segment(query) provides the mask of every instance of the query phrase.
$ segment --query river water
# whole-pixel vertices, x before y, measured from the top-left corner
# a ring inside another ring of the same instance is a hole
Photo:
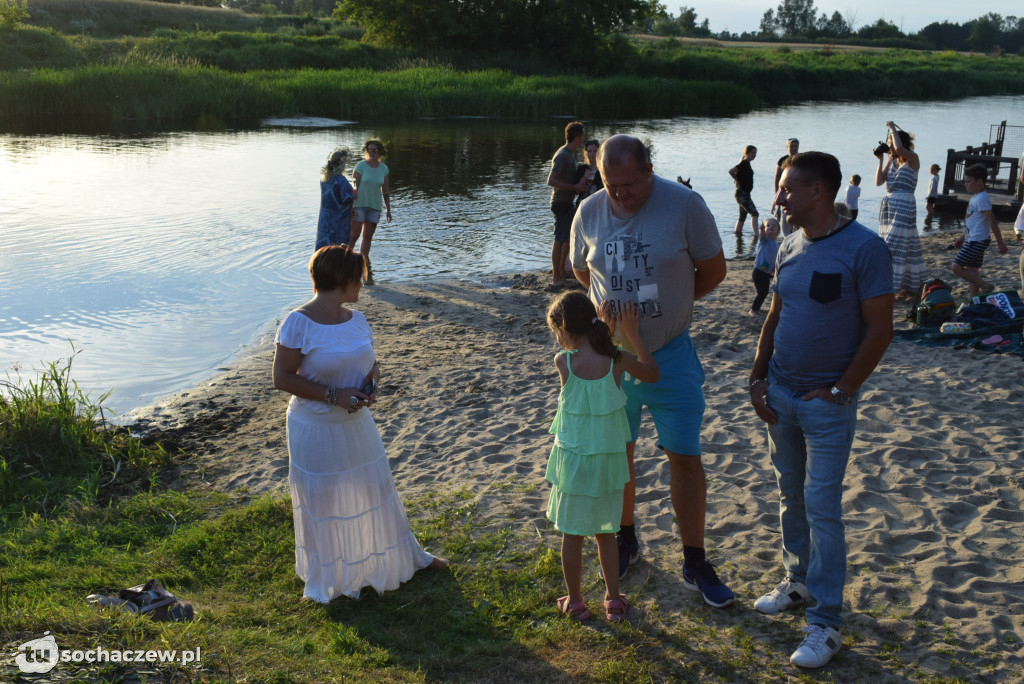
[[[204,379],[252,343],[283,312],[311,292],[306,266],[312,248],[319,200],[318,175],[326,155],[338,144],[355,152],[370,134],[388,140],[394,223],[381,225],[373,242],[375,273],[381,283],[456,277],[486,281],[491,274],[547,268],[552,226],[545,183],[551,155],[562,142],[565,119],[517,121],[468,118],[380,125],[307,120],[271,121],[255,129],[110,135],[46,135],[0,134],[0,371],[31,377],[44,364],[67,357],[76,345],[73,376],[94,398],[112,389],[105,406],[123,414]],[[740,159],[744,145],[756,145],[754,200],[764,215],[770,205],[772,177],[787,137],[800,137],[802,151],[820,149],[837,155],[846,174],[863,175],[860,217],[871,228],[883,193],[873,183],[875,160],[871,153],[889,118],[915,134],[922,165],[945,164],[945,151],[988,141],[990,123],[1024,124],[1024,96],[1006,96],[946,102],[878,103],[813,103],[760,111],[729,119],[680,118],[649,121],[586,121],[590,138],[625,132],[650,140],[657,174],[690,178],[717,219],[729,258],[746,253],[750,237],[738,240],[731,231],[738,215],[727,170]],[[923,171],[918,191],[920,213],[928,176]],[[949,217],[942,227],[957,228],[960,220]]]

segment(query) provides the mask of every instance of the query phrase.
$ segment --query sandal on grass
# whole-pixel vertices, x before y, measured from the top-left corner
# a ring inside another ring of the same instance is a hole
[[[607,620],[614,622],[619,622],[625,620],[629,605],[626,596],[620,594],[619,598],[604,601],[604,607]]]
[[[574,603],[570,603],[569,596],[565,596],[557,599],[556,604],[561,613],[581,622],[590,618],[591,614],[587,608],[584,600],[580,600]]]

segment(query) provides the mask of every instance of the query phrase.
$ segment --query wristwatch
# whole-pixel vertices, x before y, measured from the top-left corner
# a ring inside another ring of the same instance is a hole
[[[833,403],[840,405],[847,405],[851,399],[850,395],[836,386],[832,386],[831,391],[832,399]]]

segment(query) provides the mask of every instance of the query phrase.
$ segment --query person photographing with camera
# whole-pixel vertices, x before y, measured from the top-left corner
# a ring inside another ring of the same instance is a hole
[[[892,257],[893,271],[893,285],[898,297],[911,296],[916,292],[924,276],[925,266],[920,240],[916,225],[916,202],[914,197],[920,165],[919,157],[913,150],[913,136],[900,128],[892,121],[886,121],[887,140],[881,143],[872,151],[878,160],[875,182],[877,186],[886,185],[887,193],[880,206],[878,232],[889,248]]]

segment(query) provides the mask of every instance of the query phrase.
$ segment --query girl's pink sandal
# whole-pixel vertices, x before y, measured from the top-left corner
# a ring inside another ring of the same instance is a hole
[[[619,622],[625,620],[628,609],[628,602],[625,595],[620,595],[618,599],[604,600],[604,607],[607,620],[614,622]]]
[[[587,608],[584,600],[580,600],[574,603],[569,603],[569,596],[565,596],[557,599],[556,604],[561,613],[581,622],[590,618],[591,614]]]

